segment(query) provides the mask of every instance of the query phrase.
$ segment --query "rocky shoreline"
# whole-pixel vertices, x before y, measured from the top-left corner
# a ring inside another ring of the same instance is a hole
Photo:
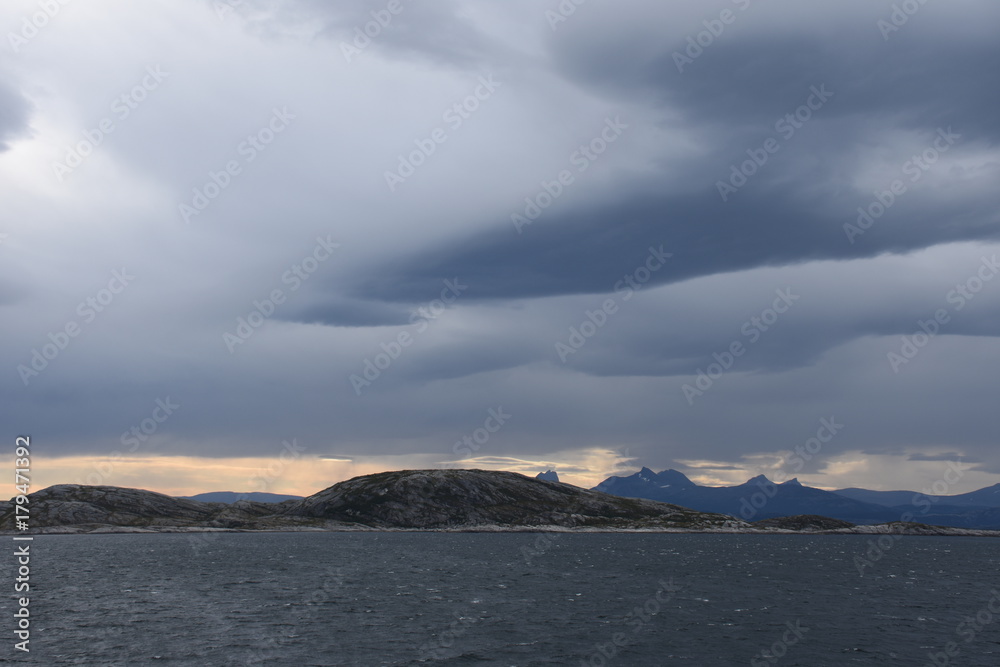
[[[835,529],[794,529],[749,527],[735,528],[608,528],[549,526],[515,526],[485,525],[444,528],[379,528],[355,525],[339,525],[306,527],[234,528],[183,526],[160,526],[144,527],[101,524],[43,527],[24,532],[0,529],[0,535],[70,535],[93,534],[260,533],[306,532],[447,533],[595,533],[649,534],[653,533],[676,534],[734,534],[757,535],[876,535],[970,537],[1000,537],[1000,531],[955,528],[917,524],[901,527],[884,524]]]

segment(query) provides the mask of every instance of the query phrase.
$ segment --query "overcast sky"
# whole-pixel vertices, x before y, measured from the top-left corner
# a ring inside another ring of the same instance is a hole
[[[1000,6],[987,0],[946,3],[770,0],[658,1],[328,2],[306,0],[55,2],[6,1],[0,13],[0,417],[7,437],[32,434],[36,486],[65,482],[107,483],[181,493],[226,489],[310,493],[357,474],[412,467],[487,467],[534,473],[553,466],[565,480],[590,487],[610,474],[675,467],[701,483],[735,484],[761,472],[822,486],[920,489],[944,478],[951,463],[964,472],[947,492],[964,492],[1000,481],[996,418],[1000,345],[1000,86]]]

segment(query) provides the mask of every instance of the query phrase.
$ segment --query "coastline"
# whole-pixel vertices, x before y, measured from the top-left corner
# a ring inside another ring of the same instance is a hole
[[[160,534],[241,533],[353,533],[357,532],[374,533],[570,533],[647,534],[653,533],[676,534],[799,535],[875,535],[947,537],[989,537],[1000,538],[1000,530],[967,529],[919,524],[905,525],[878,524],[848,528],[805,530],[777,528],[716,527],[712,528],[634,528],[542,526],[504,526],[498,525],[460,526],[444,528],[393,528],[347,525],[316,527],[235,528],[179,526],[147,526],[79,525],[36,528],[29,532],[0,531],[0,535],[19,535],[29,537],[44,535]]]

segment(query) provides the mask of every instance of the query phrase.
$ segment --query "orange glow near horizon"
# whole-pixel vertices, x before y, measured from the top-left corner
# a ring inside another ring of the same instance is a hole
[[[557,471],[562,482],[589,489],[612,475],[629,476],[638,468],[633,461],[604,448],[557,452],[551,458],[531,460],[512,457],[476,457],[444,462],[437,454],[388,455],[353,458],[289,457],[283,461],[278,457],[215,458],[191,456],[129,456],[114,460],[106,456],[32,456],[30,491],[35,492],[56,484],[105,485],[149,490],[173,496],[189,496],[213,491],[262,492],[307,496],[354,477],[390,471],[432,468],[502,470],[520,473],[530,477],[550,467]],[[906,462],[902,456],[875,456],[850,451],[827,461],[823,470],[810,475],[785,473],[787,477],[798,476],[805,485],[829,490],[851,486],[881,490],[913,488],[919,490],[941,477],[946,465],[941,462]],[[699,485],[728,486],[744,483],[749,478],[763,472],[772,480],[780,480],[781,466],[735,465],[704,461],[687,461],[688,477]],[[966,466],[959,482],[949,486],[948,494],[968,492],[997,483],[998,476]],[[0,462],[13,470],[13,459],[7,457]],[[11,483],[9,497],[17,494]]]
[[[553,459],[538,461],[506,457],[481,457],[447,461],[436,453],[340,458],[310,456],[258,457],[217,458],[193,456],[130,455],[117,458],[88,455],[52,457],[38,455],[32,456],[31,491],[37,491],[56,484],[104,485],[149,490],[173,496],[189,496],[213,491],[260,492],[308,496],[342,481],[358,476],[397,470],[439,468],[472,468],[518,472],[531,477],[551,466],[560,471],[560,480],[586,488],[594,486],[608,476],[618,459],[616,454],[607,450],[589,449],[557,453]],[[6,459],[12,467],[14,460]]]
[[[35,455],[32,460],[31,489],[35,491],[57,484],[105,485],[149,490],[173,496],[185,496],[214,491],[250,492],[254,491],[307,496],[351,477],[383,471],[376,466],[343,461],[302,458],[282,461],[273,457],[215,458],[180,456],[130,456],[115,460],[104,457],[85,456],[45,457]]]
[[[104,485],[147,490],[174,496],[190,496],[213,491],[260,492],[308,496],[350,478],[382,472],[410,469],[443,468],[471,468],[508,470],[532,476],[541,469],[530,470],[523,466],[476,460],[440,463],[427,456],[387,456],[356,460],[304,457],[283,461],[274,457],[213,458],[188,456],[126,456],[114,461],[108,457],[87,456],[44,457],[32,456],[31,492],[60,484]],[[570,484],[593,486],[604,478],[598,475],[579,475],[567,474],[560,477]]]

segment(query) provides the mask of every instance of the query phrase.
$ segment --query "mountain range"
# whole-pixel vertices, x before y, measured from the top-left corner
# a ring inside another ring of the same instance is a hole
[[[641,498],[671,503],[702,511],[726,514],[748,521],[753,521],[798,515],[817,515],[864,525],[904,520],[953,527],[975,529],[1000,529],[1000,484],[969,493],[950,496],[934,495],[908,491],[875,491],[853,488],[831,491],[805,486],[795,478],[777,485],[762,474],[740,485],[725,487],[700,486],[678,471],[671,469],[657,473],[644,466],[639,472],[625,477],[611,476],[592,490],[633,498]]]

